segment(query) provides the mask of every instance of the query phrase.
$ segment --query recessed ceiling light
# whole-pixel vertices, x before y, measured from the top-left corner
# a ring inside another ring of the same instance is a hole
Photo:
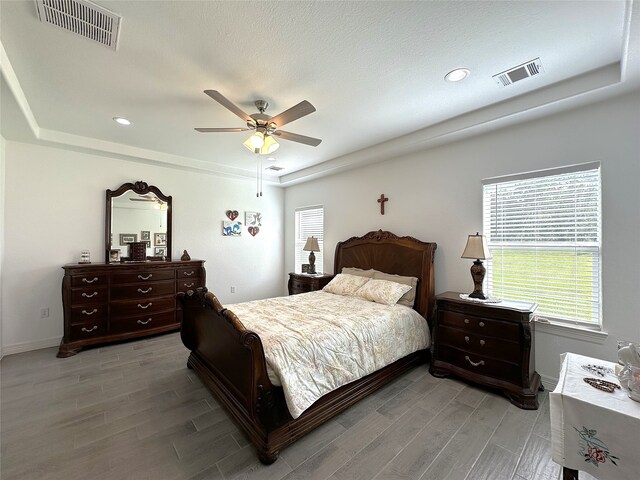
[[[276,158],[274,157],[268,157],[267,160],[270,161],[275,162],[276,160]]]
[[[131,125],[131,121],[128,120],[128,119],[121,117],[113,117],[113,120],[117,123],[121,125],[125,125],[126,126]]]
[[[460,68],[454,70],[450,72],[444,77],[446,81],[452,82],[456,82],[460,81],[464,79],[470,74],[470,70],[465,68]]]

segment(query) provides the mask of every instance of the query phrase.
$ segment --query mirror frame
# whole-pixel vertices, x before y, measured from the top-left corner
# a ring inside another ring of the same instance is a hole
[[[171,261],[172,243],[172,196],[167,196],[162,193],[158,187],[152,185],[150,186],[145,182],[140,181],[133,183],[125,183],[115,190],[106,189],[106,204],[105,227],[105,263],[109,263],[109,257],[111,230],[112,198],[121,196],[128,191],[132,191],[137,194],[142,195],[150,193],[155,194],[158,198],[167,203],[167,227],[166,231],[167,239],[167,250],[166,261]]]

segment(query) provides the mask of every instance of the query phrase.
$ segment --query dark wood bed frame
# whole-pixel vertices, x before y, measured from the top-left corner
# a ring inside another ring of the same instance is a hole
[[[246,329],[233,312],[224,308],[213,294],[204,288],[180,296],[183,303],[182,340],[191,353],[187,364],[230,413],[257,449],[260,461],[266,464],[273,463],[278,457],[280,450],[358,401],[391,381],[414,366],[428,360],[428,349],[413,353],[369,375],[324,395],[295,420],[289,414],[281,387],[273,386],[269,379],[261,340],[257,334]],[[433,261],[436,244],[423,242],[411,237],[399,237],[390,232],[380,230],[370,232],[361,237],[353,237],[336,245],[334,271],[338,274],[343,267],[371,268],[384,272],[419,278],[414,307],[429,323],[435,306]]]

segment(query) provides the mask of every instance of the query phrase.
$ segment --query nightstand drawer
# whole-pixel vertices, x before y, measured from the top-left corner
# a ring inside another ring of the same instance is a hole
[[[311,283],[302,281],[296,279],[292,279],[291,283],[291,287],[293,291],[300,292],[307,292],[311,291]]]
[[[496,359],[451,347],[447,345],[439,345],[439,360],[463,369],[478,375],[482,375],[488,377],[507,381],[507,382],[519,384],[522,380],[521,375],[521,369],[518,364],[505,362]]]
[[[512,342],[481,334],[442,325],[438,327],[438,343],[467,351],[471,353],[511,362],[515,363],[519,362],[522,355],[522,350],[519,342]]]
[[[519,325],[513,322],[502,321],[444,310],[440,310],[438,321],[439,325],[445,325],[472,333],[499,338],[504,340],[519,341],[520,337],[520,329]]]

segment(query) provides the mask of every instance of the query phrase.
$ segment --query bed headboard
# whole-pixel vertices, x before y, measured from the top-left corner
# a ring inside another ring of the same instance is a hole
[[[409,236],[400,237],[388,231],[379,230],[370,232],[361,237],[353,237],[336,245],[334,268],[334,274],[340,273],[343,267],[355,267],[365,269],[374,269],[386,273],[417,277],[418,281],[414,309],[430,322],[435,305],[434,286],[434,253],[437,247],[436,243],[423,242]]]

